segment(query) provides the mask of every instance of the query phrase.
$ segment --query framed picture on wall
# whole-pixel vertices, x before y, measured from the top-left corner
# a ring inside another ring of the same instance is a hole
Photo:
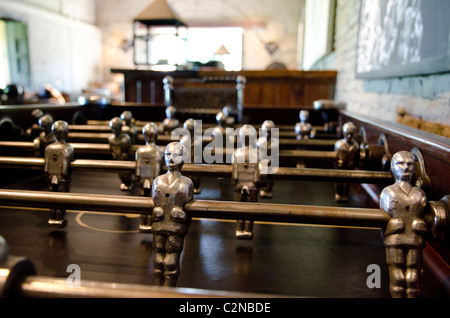
[[[359,21],[359,27],[356,56],[356,78],[375,78],[398,77],[430,74],[450,71],[450,1],[446,0],[362,0]]]

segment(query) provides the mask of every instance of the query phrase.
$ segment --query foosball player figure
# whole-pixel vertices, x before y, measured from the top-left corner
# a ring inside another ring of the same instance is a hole
[[[239,129],[239,137],[240,143],[234,154],[232,161],[232,183],[234,191],[234,195],[235,201],[244,202],[257,202],[259,182],[259,164],[258,151],[256,147],[256,131],[253,126],[245,125]],[[245,220],[237,220],[236,229],[236,239],[251,240],[253,237],[253,221]],[[252,137],[254,138],[252,143]]]
[[[42,131],[42,127],[39,124],[39,120],[44,114],[42,110],[40,109],[34,109],[31,113],[32,118],[36,121],[25,131],[28,137],[33,140],[39,136]]]
[[[49,189],[55,192],[70,192],[71,174],[71,163],[74,159],[74,150],[71,145],[67,144],[66,141],[69,132],[68,125],[65,121],[56,121],[52,126],[52,130],[56,138],[55,142],[47,146],[45,152],[45,156],[44,173],[48,181]],[[58,227],[65,227],[67,223],[65,219],[65,209],[51,209],[51,215],[48,223],[53,226]]]
[[[181,170],[184,163],[184,154],[186,150],[184,146],[179,142],[173,142],[168,144],[165,150],[165,160],[168,172],[155,178],[152,188],[152,196],[155,206],[152,212],[152,221],[154,264],[153,272],[155,285],[174,287],[180,274],[180,259],[184,244],[184,239],[191,222],[191,217],[183,208],[185,204],[193,199],[194,186],[192,181],[181,174]]]
[[[156,143],[158,135],[158,128],[156,124],[152,123],[148,123],[143,127],[142,131],[146,144],[145,146],[139,147],[135,154],[136,160],[136,181],[140,188],[140,195],[145,196],[151,196],[151,190],[154,179],[161,174],[164,163],[164,152]],[[151,230],[151,215],[141,214],[141,222],[139,228],[141,233],[149,233]]]
[[[409,151],[399,151],[392,157],[391,166],[391,171],[395,179],[395,183],[383,189],[380,196],[380,208],[387,212],[391,217],[384,231],[384,242],[386,253],[386,261],[389,269],[390,281],[390,292],[392,297],[397,298],[416,298],[420,296],[420,288],[422,272],[422,250],[425,244],[425,239],[424,237],[427,233],[427,225],[424,219],[424,215],[427,204],[427,199],[424,191],[417,187],[412,186],[411,179],[414,170],[415,162],[414,156]]]
[[[108,139],[108,141],[113,159],[115,160],[126,161],[131,159],[130,152],[132,144],[129,135],[122,132],[123,125],[122,120],[118,117],[114,117],[109,124],[113,133]],[[134,180],[134,173],[119,173],[119,177],[121,181],[120,189],[123,191],[131,190],[133,186]]]
[[[309,112],[306,110],[302,110],[299,112],[299,116],[300,122],[297,123],[294,128],[296,135],[296,139],[299,140],[305,140],[310,139],[315,137],[315,132],[311,124],[307,122],[309,118]],[[298,168],[305,168],[306,166],[305,162],[302,160],[298,160],[296,166]],[[304,147],[299,147],[296,149],[300,150],[304,150]]]
[[[127,129],[126,133],[130,136],[131,142],[133,144],[137,144],[138,136],[138,129],[136,125],[134,124],[133,119],[132,113],[129,111],[124,111],[121,115],[120,117],[124,123]]]
[[[309,118],[309,112],[306,110],[301,110],[299,113],[299,117],[300,121],[296,124],[294,129],[297,136],[296,137],[297,140],[300,140],[314,138],[315,134],[315,132],[311,124],[307,122]]]
[[[336,160],[334,164],[336,169],[353,170],[355,169],[358,158],[359,151],[359,147],[358,143],[354,140],[354,136],[356,132],[356,126],[352,122],[348,122],[343,125],[342,130],[344,138],[337,141],[335,145],[334,149],[336,153]],[[343,203],[348,202],[349,184],[347,183],[335,183],[335,202],[339,203]]]
[[[261,133],[262,133],[258,139],[259,162],[266,161],[266,163],[269,167],[270,163],[268,162],[271,158],[271,154],[272,150],[279,146],[277,137],[272,139],[272,128],[276,128],[274,122],[270,120],[265,120],[261,126]],[[268,178],[265,182],[260,184],[262,188],[259,192],[260,198],[272,198],[273,194],[272,192],[273,186],[273,180]]]
[[[174,117],[176,112],[176,108],[173,106],[167,106],[165,112],[167,117],[163,120],[162,125],[163,131],[165,135],[171,135],[172,131],[177,128],[179,127],[179,120],[175,118]]]
[[[46,147],[50,144],[55,142],[56,140],[55,136],[52,130],[53,120],[52,115],[46,114],[39,118],[38,122],[42,129],[42,130],[38,137],[34,139],[33,143],[35,156],[40,157],[44,157]]]
[[[233,116],[233,108],[230,106],[232,105],[227,105],[223,107],[222,112],[224,116],[224,127],[233,127],[233,126],[235,122],[235,118]]]
[[[190,163],[198,163],[202,160],[201,156],[195,155],[195,119],[189,118],[184,122],[183,127],[185,129],[189,132],[189,135],[185,135],[181,138],[180,142],[185,146],[188,153],[190,153]],[[194,184],[194,194],[201,194],[200,180],[200,176],[187,176],[192,180]],[[198,142],[202,142],[201,138]]]

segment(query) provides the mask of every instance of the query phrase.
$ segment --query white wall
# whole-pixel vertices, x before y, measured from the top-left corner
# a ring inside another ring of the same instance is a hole
[[[319,63],[317,69],[336,69],[338,72],[336,88],[336,99],[347,103],[347,109],[354,112],[393,122],[397,122],[397,112],[403,108],[409,115],[442,125],[450,125],[450,73],[435,74],[423,76],[416,76],[366,80],[355,78],[356,52],[359,22],[360,0],[337,0],[335,32],[335,52]]]
[[[243,33],[243,69],[250,70],[260,70],[265,68],[274,61],[279,61],[283,63],[290,69],[298,69],[297,56],[298,25],[304,0],[205,0],[167,0],[174,10],[186,24],[201,22],[220,25],[236,23],[249,26]],[[148,0],[97,0],[97,24],[103,31],[103,54],[105,77],[111,78],[110,68],[134,68],[133,59],[133,49],[126,52],[120,49],[120,45],[123,40],[131,40],[133,35],[132,24],[133,19],[152,2]],[[260,40],[267,41],[274,41],[278,43],[279,49],[273,56],[269,55]],[[261,28],[250,26],[262,22],[266,24]]]
[[[50,84],[64,92],[78,92],[92,84],[103,82],[102,61],[102,32],[95,24],[95,0],[89,0],[0,0],[0,12],[2,16],[19,20],[27,24],[29,45],[31,82],[30,90],[35,91],[41,89],[46,84]]]

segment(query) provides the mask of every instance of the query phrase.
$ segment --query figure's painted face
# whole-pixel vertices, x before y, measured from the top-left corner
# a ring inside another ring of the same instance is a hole
[[[409,152],[405,151],[402,151],[395,154],[392,159],[391,164],[391,170],[396,180],[408,181],[411,179],[414,169],[414,164],[415,160],[413,156]]]
[[[166,165],[169,169],[170,170],[181,170],[181,168],[184,163],[183,157],[184,151],[184,147],[181,143],[177,142],[173,142],[169,144],[168,144],[165,150],[165,159]]]

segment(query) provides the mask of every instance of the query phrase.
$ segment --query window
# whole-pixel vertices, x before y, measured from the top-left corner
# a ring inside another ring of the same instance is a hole
[[[224,65],[226,71],[238,71],[242,69],[242,39],[243,29],[238,27],[190,27],[188,31],[187,54],[188,61],[206,63],[212,60],[221,61]],[[214,53],[223,45],[230,54],[215,55]]]
[[[178,36],[174,27],[153,27],[149,31],[145,28],[135,29],[134,47],[135,51],[135,64],[140,65],[150,65],[150,68],[156,70],[174,70],[175,65],[183,65],[190,62],[196,62],[204,64],[213,61],[217,61],[223,63],[224,69],[228,71],[238,71],[242,69],[242,55],[243,29],[239,27],[189,27],[186,31],[183,27],[178,30]]]
[[[8,84],[12,83],[27,86],[30,84],[30,72],[28,48],[28,38],[26,25],[18,21],[4,20],[0,20],[0,87],[4,87]]]

